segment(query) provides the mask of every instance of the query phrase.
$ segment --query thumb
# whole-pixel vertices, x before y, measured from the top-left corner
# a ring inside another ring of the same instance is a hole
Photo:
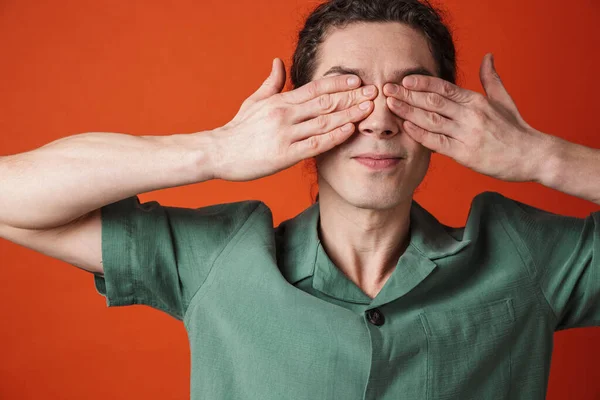
[[[279,58],[275,58],[272,63],[271,73],[262,84],[248,99],[249,100],[255,102],[272,96],[280,92],[284,88],[286,77],[286,72],[283,63]]]
[[[484,57],[480,69],[480,79],[484,89],[489,99],[499,103],[511,109],[516,109],[516,106],[504,86],[500,77],[495,68],[494,61],[492,53],[487,53]]]

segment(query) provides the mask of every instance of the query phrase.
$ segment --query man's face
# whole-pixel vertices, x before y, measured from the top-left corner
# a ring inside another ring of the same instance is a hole
[[[406,25],[394,22],[380,23],[354,23],[345,28],[332,30],[320,46],[318,63],[313,80],[319,79],[325,75],[330,76],[350,73],[342,71],[328,73],[332,68],[338,66],[344,69],[358,70],[363,85],[374,84],[378,89],[378,94],[374,101],[374,109],[366,118],[356,123],[354,133],[343,143],[316,157],[318,173],[320,198],[327,196],[337,196],[356,207],[381,210],[391,208],[409,199],[426,174],[429,164],[431,151],[411,138],[402,127],[403,119],[397,116],[388,108],[383,90],[385,83],[390,82],[401,84],[402,78],[418,69],[429,71],[431,75],[437,76],[436,65],[424,36]],[[403,157],[396,166],[380,170],[373,169],[358,162],[354,157],[368,152],[377,153],[390,153]]]

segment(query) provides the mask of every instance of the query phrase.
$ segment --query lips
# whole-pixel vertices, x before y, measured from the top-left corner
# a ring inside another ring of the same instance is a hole
[[[359,156],[353,158],[361,158],[365,160],[396,160],[400,158],[401,157],[366,157]]]
[[[374,159],[376,160],[385,159],[398,159],[402,157],[394,155],[386,154],[361,154],[363,155],[358,155],[353,158],[357,158]]]
[[[401,160],[400,158],[383,158],[377,159],[365,157],[355,157],[356,161],[370,168],[379,170],[391,168],[396,166],[400,164]]]

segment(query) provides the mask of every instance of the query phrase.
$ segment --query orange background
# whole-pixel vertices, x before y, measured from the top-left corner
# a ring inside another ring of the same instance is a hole
[[[230,121],[246,98],[267,78],[273,57],[282,57],[288,70],[298,30],[315,0],[181,1],[28,1],[0,0],[0,94],[0,155],[29,151],[59,138],[90,131],[120,132],[141,135],[186,133],[212,129]],[[145,305],[106,309],[105,300],[94,290],[92,274],[5,240],[0,240],[0,321],[0,399],[189,399],[190,357],[187,336],[182,323]],[[494,52],[498,71],[526,121],[536,129],[591,147],[600,148],[598,81],[600,38],[598,27],[600,5],[594,0],[561,1],[549,0],[443,0],[443,6],[449,11],[457,45],[460,86],[482,92],[477,70],[486,51]],[[429,173],[415,198],[448,226],[464,226],[472,197],[487,189],[556,213],[585,217],[599,206],[537,184],[504,182],[473,172],[445,156],[433,154]],[[164,205],[194,208],[217,203],[260,198],[273,210],[275,224],[292,217],[310,205],[310,184],[315,179],[306,173],[305,164],[301,163],[277,174],[250,182],[215,181],[141,194],[141,201],[157,200]],[[600,399],[600,329],[588,328],[556,333],[548,399]]]

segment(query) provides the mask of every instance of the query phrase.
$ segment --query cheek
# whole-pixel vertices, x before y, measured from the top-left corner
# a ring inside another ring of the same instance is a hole
[[[419,153],[414,155],[412,159],[411,175],[414,179],[416,185],[420,184],[420,183],[424,178],[429,168],[430,162],[430,152],[427,148],[423,151],[419,151]]]
[[[324,155],[322,154],[316,157],[315,156],[316,162],[316,168],[319,175],[323,176],[327,176],[331,174],[336,168],[336,158],[332,155]]]
[[[343,153],[340,148],[340,145],[339,145],[329,150],[314,157],[316,164],[318,168],[330,168],[342,162],[343,162]]]

